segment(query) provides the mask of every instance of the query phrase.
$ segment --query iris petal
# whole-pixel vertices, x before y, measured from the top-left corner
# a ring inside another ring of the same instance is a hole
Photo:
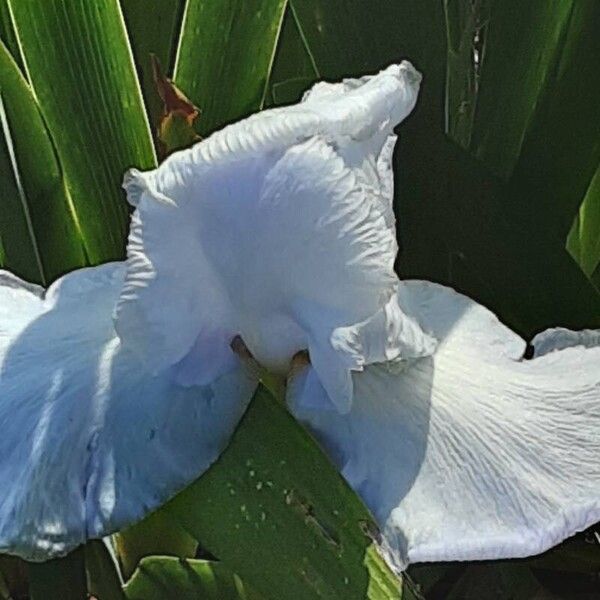
[[[562,328],[552,328],[537,334],[533,339],[531,343],[534,348],[534,356],[542,356],[554,351],[576,346],[590,347],[600,346],[600,330],[588,330],[574,331]]]
[[[318,83],[298,105],[265,111],[227,127],[188,150],[174,154],[156,170],[148,173],[130,172],[124,184],[131,202],[136,206],[128,252],[128,266],[124,289],[118,304],[116,326],[123,343],[141,356],[153,371],[180,362],[183,366],[182,382],[204,382],[206,378],[188,366],[218,347],[209,375],[228,371],[231,359],[228,341],[239,334],[258,361],[273,371],[286,372],[293,354],[311,347],[315,364],[336,404],[349,406],[352,397],[349,370],[355,363],[335,350],[329,337],[337,327],[358,323],[374,315],[392,297],[397,281],[393,266],[397,249],[392,208],[393,184],[391,161],[395,138],[393,128],[410,113],[417,99],[420,76],[407,62],[392,66],[376,75],[334,84]]]
[[[175,383],[172,369],[151,374],[134,354],[122,347],[113,327],[112,314],[125,277],[125,265],[115,263],[77,271],[58,280],[46,293],[7,274],[0,275],[0,421],[3,433],[0,439],[0,550],[36,561],[66,553],[90,537],[101,537],[141,518],[206,470],[224,449],[257,384],[239,366],[228,375],[204,386],[182,387]]]
[[[369,366],[354,375],[354,402],[347,416],[332,410],[322,389],[318,389],[308,370],[294,378],[287,397],[292,411],[313,431],[354,489],[362,496],[381,526],[383,551],[399,570],[410,562],[488,559],[525,556],[541,552],[600,519],[600,346],[571,345],[530,360],[522,359],[525,343],[497,320],[491,312],[448,288],[425,282],[405,282],[399,299],[403,310],[439,341],[433,356]]]
[[[285,370],[294,352],[309,347],[336,404],[350,409],[352,381],[348,369],[362,367],[350,353],[335,349],[330,336],[335,329],[368,320],[392,298],[397,282],[392,268],[397,246],[393,227],[391,158],[395,139],[392,130],[415,107],[420,77],[407,62],[371,77],[316,86],[299,105],[263,112],[226,128],[187,151],[174,154],[157,170],[146,173],[130,170],[123,183],[134,207],[126,263],[81,270],[58,280],[46,293],[5,273],[0,276],[0,420],[6,433],[0,441],[0,483],[6,491],[0,501],[0,549],[35,560],[63,554],[89,537],[99,537],[141,518],[203,472],[224,448],[256,385],[230,349],[230,340],[239,334],[264,366]]]

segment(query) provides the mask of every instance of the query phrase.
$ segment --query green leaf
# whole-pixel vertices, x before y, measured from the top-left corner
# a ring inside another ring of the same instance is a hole
[[[0,39],[4,44],[20,69],[23,69],[23,66],[21,54],[12,21],[8,4],[8,0],[0,0]]]
[[[343,0],[289,0],[301,34],[306,41],[316,72],[326,78],[337,78],[343,75],[354,74],[371,70],[381,62],[380,37],[386,36],[384,18],[395,19],[399,9],[390,2],[371,3],[357,2],[347,2]],[[336,47],[338,43],[344,48],[343,58]],[[376,32],[376,36],[370,37]]]
[[[560,46],[552,66],[551,76],[546,78],[545,87],[537,100],[534,116],[530,119],[510,182],[513,213],[526,227],[540,230],[538,234],[563,245],[577,213],[600,162],[600,67],[600,3],[595,0],[578,0],[572,3],[568,24],[564,29]]]
[[[351,75],[361,75],[385,67],[392,61],[397,62],[407,57],[425,72],[426,82],[436,75],[434,68],[424,68],[431,65],[441,69],[442,80],[445,76],[445,42],[441,55],[438,48],[427,36],[438,31],[443,36],[445,29],[441,4],[436,0],[417,0],[370,2],[339,0],[289,0],[303,38],[306,42],[316,69],[322,78],[336,78]]]
[[[577,273],[572,260],[563,250],[565,237],[575,208],[586,189],[580,186],[589,178],[587,156],[596,152],[588,148],[580,170],[573,165],[568,169],[558,141],[570,137],[569,127],[561,127],[574,119],[566,96],[574,92],[570,78],[580,64],[592,84],[582,95],[587,114],[592,107],[591,96],[595,76],[589,75],[595,41],[586,26],[581,37],[573,36],[573,45],[577,50],[563,52],[563,75],[554,77],[558,84],[541,98],[513,174],[508,182],[500,180],[487,166],[443,140],[433,116],[445,96],[444,86],[439,85],[430,104],[421,105],[403,130],[403,142],[399,153],[400,223],[403,252],[401,257],[403,272],[408,275],[430,278],[452,285],[483,302],[526,337],[548,326],[560,324],[571,328],[594,327],[600,319],[600,295]],[[477,110],[480,111],[491,41],[487,37]],[[508,34],[504,41],[506,52],[499,47],[497,60],[508,69],[511,46]],[[578,4],[571,18],[571,27],[580,22],[580,10],[592,11],[590,3]],[[499,129],[498,121],[491,117],[478,125],[492,134]],[[503,94],[527,93],[519,87],[516,91],[507,71]],[[427,37],[430,47],[441,46],[433,29]],[[495,110],[503,110],[501,95],[495,99]],[[544,136],[538,124],[551,115],[555,118],[546,121]],[[494,3],[497,12],[507,5],[512,3]],[[555,172],[546,178],[538,176],[555,168]],[[514,27],[521,27],[520,19],[512,22]],[[586,133],[580,140],[592,143]],[[589,13],[592,29],[595,21]],[[494,13],[489,26],[494,27]],[[514,68],[518,75],[521,64]],[[587,58],[584,48],[591,52]]]
[[[469,2],[461,0],[444,0],[447,46],[446,104],[445,108],[446,132],[463,147],[468,148],[470,144],[479,88],[481,65],[485,57],[485,35],[486,27],[489,22],[490,0],[476,0]]]
[[[567,238],[567,249],[580,266],[586,275],[591,278],[600,264],[600,166],[599,166],[586,194]]]
[[[154,554],[169,555],[181,558],[194,558],[199,543],[192,537],[174,520],[164,511],[158,511],[151,514],[140,522],[120,532],[115,536],[116,548],[122,568],[124,578],[128,579],[134,572],[142,558]]]
[[[482,158],[498,175],[506,177],[510,174],[518,158],[526,130],[535,113],[537,103],[544,88],[551,79],[569,23],[573,1],[531,2],[524,3],[517,0],[505,0],[501,2],[492,2],[485,35],[485,45],[479,93],[471,149],[477,157]]]
[[[275,104],[277,105],[298,102],[303,94],[319,76],[314,60],[309,51],[300,30],[291,6],[287,6],[284,18],[269,83],[270,87],[270,94],[266,101],[268,105]]]
[[[9,4],[25,62],[27,74],[57,150],[83,236],[86,251],[92,263],[122,258],[128,220],[128,212],[120,186],[124,170],[133,165],[142,168],[154,166],[155,158],[148,124],[118,1],[82,2],[10,0]]]
[[[282,105],[295,103],[299,101],[306,90],[310,88],[315,79],[312,78],[300,77],[274,83],[271,89],[272,99],[274,105]]]
[[[506,214],[506,204],[510,199],[511,189],[458,146],[440,136],[434,148],[422,140],[416,122],[415,129],[405,129],[401,160],[403,168],[400,180],[400,189],[404,190],[400,220],[403,253],[399,260],[404,277],[426,277],[452,286],[476,299],[493,310],[510,326],[527,338],[545,328],[560,325],[574,329],[600,326],[600,295],[560,244],[549,242]]]
[[[228,448],[212,468],[164,508],[175,519],[208,550],[267,599],[293,598],[297,600],[330,599],[397,599],[402,597],[401,583],[387,568],[377,551],[371,537],[375,529],[371,516],[312,439],[287,412],[283,405],[276,401],[261,386]]]
[[[244,0],[221,0],[217,2],[208,2],[204,0],[187,0],[180,42],[177,54],[174,81],[181,89],[201,110],[199,125],[201,136],[230,122],[255,111],[263,106],[277,42],[282,23],[286,0],[257,0],[251,3]]]
[[[597,67],[600,59],[600,4],[594,0],[523,4],[515,0],[492,3],[486,0],[470,3],[446,0],[449,43],[447,103],[449,110],[447,129],[452,137],[483,160],[489,168],[509,182],[505,213],[511,219],[558,246],[563,244],[600,160],[600,145],[596,142],[600,136],[600,71]],[[591,276],[597,263],[591,264],[574,249],[586,273]],[[569,245],[573,246],[576,232],[572,230]],[[586,225],[581,222],[577,224],[583,235]],[[472,86],[474,71],[481,71]],[[588,223],[591,213],[582,208]],[[476,50],[479,61],[477,66],[473,57]],[[470,129],[465,113],[470,114]]]
[[[134,575],[124,588],[127,600],[171,600],[175,597],[179,600],[195,600],[199,598],[203,600],[261,600],[260,596],[244,584],[239,577],[229,571],[222,563],[200,560],[182,560],[172,557],[151,556],[143,559]]]
[[[162,108],[162,103],[158,94],[154,80],[151,62],[151,54],[156,56],[167,75],[171,73],[174,65],[175,53],[178,44],[183,13],[186,0],[121,0],[121,4],[144,98],[153,132],[155,131],[160,119]]]
[[[3,264],[31,282],[48,283],[66,271],[86,264],[81,234],[73,212],[73,208],[51,140],[32,92],[21,72],[4,45],[0,43],[0,199],[3,205],[0,214],[0,232],[4,254]]]
[[[30,594],[31,600],[84,600],[88,597],[86,580],[84,548],[80,547],[64,557],[40,563],[28,563]]]
[[[87,581],[87,587],[90,594],[98,600],[125,600],[125,596],[122,589],[121,580],[119,575],[118,568],[105,543],[101,540],[91,540],[86,543],[84,551],[85,555],[85,565]]]

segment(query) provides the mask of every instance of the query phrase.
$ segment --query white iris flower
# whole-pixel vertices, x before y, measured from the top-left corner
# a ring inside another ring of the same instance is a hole
[[[230,344],[239,337],[261,366],[285,377],[296,354],[308,349],[310,364],[294,369],[286,390],[289,409],[311,430],[378,519],[388,560],[399,570],[412,561],[499,558],[535,554],[600,519],[600,334],[593,332],[548,331],[535,338],[536,358],[524,360],[525,342],[480,305],[446,287],[422,281],[399,282],[393,268],[397,249],[392,205],[394,129],[416,104],[420,75],[406,61],[372,76],[335,84],[318,83],[298,105],[266,111],[223,129],[190,149],[176,153],[151,173],[129,172],[124,183],[134,207],[127,261],[73,272],[45,291],[3,272],[0,284],[0,549],[35,561],[63,554],[89,538],[102,536],[140,519],[202,473],[225,448],[256,387],[256,378]]]

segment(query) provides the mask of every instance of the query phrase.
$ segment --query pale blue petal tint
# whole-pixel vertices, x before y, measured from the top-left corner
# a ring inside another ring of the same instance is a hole
[[[352,401],[351,370],[373,362],[380,347],[368,324],[378,322],[398,286],[393,267],[396,250],[391,159],[396,138],[392,129],[410,113],[416,102],[421,76],[406,62],[362,79],[316,86],[299,105],[263,112],[224,129],[188,150],[175,154],[150,174],[132,170],[124,180],[130,202],[137,207],[132,219],[127,263],[79,271],[57,281],[46,294],[6,273],[0,280],[0,422],[6,435],[0,441],[0,485],[6,490],[0,501],[0,549],[32,559],[42,559],[65,553],[89,537],[101,536],[139,519],[202,473],[224,448],[256,385],[230,349],[231,339],[240,334],[262,365],[285,373],[292,355],[307,347],[336,407],[348,411]],[[426,336],[412,323],[404,327],[386,321],[405,318],[397,309],[385,315],[386,349],[400,345],[394,336],[410,333],[408,346],[423,344]],[[358,345],[334,346],[335,330],[356,325]]]
[[[125,265],[119,262],[99,267],[79,270],[60,279],[46,293],[6,273],[0,274],[0,429],[0,550],[32,560],[42,560],[64,554],[91,537],[101,537],[137,520],[159,506],[203,472],[220,455],[251,397],[256,384],[238,365],[230,374],[208,385],[183,388],[174,382],[172,369],[151,375],[135,355],[122,347],[113,327],[113,312],[125,275]]]
[[[534,356],[541,356],[557,350],[575,346],[591,347],[600,346],[600,330],[588,330],[574,331],[563,328],[551,328],[536,335],[533,339],[531,343],[534,349]]]
[[[287,392],[291,411],[311,429],[348,481],[370,507],[382,530],[382,552],[401,571],[409,562],[489,559],[526,556],[545,550],[578,531],[600,520],[600,346],[592,344],[592,332],[562,334],[555,350],[531,360],[522,359],[526,343],[499,322],[491,312],[453,290],[427,282],[409,281],[400,285],[399,302],[405,313],[418,322],[423,330],[439,341],[433,356],[366,366],[364,372],[353,374],[354,398],[351,411],[345,416],[334,410],[310,367],[294,377]],[[549,342],[550,334],[536,338]]]
[[[396,138],[392,129],[410,113],[416,101],[421,77],[408,62],[391,66],[376,75],[335,84],[319,83],[297,105],[265,111],[221,130],[190,149],[173,154],[161,167],[148,173],[130,172],[124,182],[130,202],[137,207],[131,229],[125,285],[117,310],[117,330],[124,343],[141,357],[151,371],[178,364],[181,383],[203,382],[231,368],[230,340],[239,334],[256,359],[267,368],[284,375],[295,352],[308,348],[314,365],[333,402],[342,410],[349,410],[352,399],[351,371],[376,360],[367,354],[371,345],[333,345],[334,330],[363,322],[379,312],[394,295],[397,279],[393,268],[397,249],[392,205],[393,193],[392,154]],[[405,335],[409,327],[391,325],[391,335]],[[422,333],[413,327],[413,336],[420,346]],[[389,313],[395,320],[404,318],[398,310]]]

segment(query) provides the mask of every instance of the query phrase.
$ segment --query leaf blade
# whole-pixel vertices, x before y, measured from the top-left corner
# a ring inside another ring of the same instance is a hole
[[[402,598],[402,584],[388,569],[365,532],[375,530],[371,516],[311,438],[264,388],[260,388],[228,448],[211,469],[163,508],[206,548],[267,599],[292,598],[299,600],[319,598],[375,599]]]
[[[600,166],[599,166],[575,218],[567,239],[567,249],[580,266],[586,275],[591,278],[600,264]]]
[[[47,283],[66,271],[87,264],[80,232],[53,145],[33,94],[16,63],[4,45],[0,42],[0,91],[2,110],[2,127],[0,159],[0,195],[4,207],[0,214],[0,234],[5,255],[4,264],[24,278],[41,283]]]
[[[600,3],[588,0],[582,0],[573,4],[557,57],[552,66],[551,76],[537,101],[535,113],[530,121],[510,182],[512,202],[515,216],[528,227],[536,227],[550,239],[555,239],[558,244],[564,244],[573,220],[585,196],[600,161],[600,70],[597,65],[600,60]]]
[[[102,3],[38,2],[9,1],[9,5],[22,51],[27,74],[56,147],[82,232],[86,251],[92,263],[123,257],[128,214],[120,187],[123,171],[133,165],[143,168],[155,166],[155,159],[150,132],[120,9],[117,0],[107,0]]]
[[[262,600],[258,594],[243,584],[239,577],[229,571],[226,566],[218,562],[199,560],[183,560],[173,557],[151,556],[143,559],[135,573],[125,587],[125,595],[128,600],[169,600],[176,597],[183,600],[188,599],[201,598],[205,600]]]
[[[220,2],[205,2],[201,0],[187,0],[174,74],[174,81],[201,110],[199,121],[200,134],[205,135],[231,121],[247,115],[261,108],[264,102],[276,46],[283,19],[286,0],[259,0],[250,4],[241,0],[224,0]]]
[[[84,548],[87,585],[88,591],[92,597],[102,600],[125,600],[125,596],[123,592],[120,574],[116,563],[103,540],[91,540],[86,543]]]

